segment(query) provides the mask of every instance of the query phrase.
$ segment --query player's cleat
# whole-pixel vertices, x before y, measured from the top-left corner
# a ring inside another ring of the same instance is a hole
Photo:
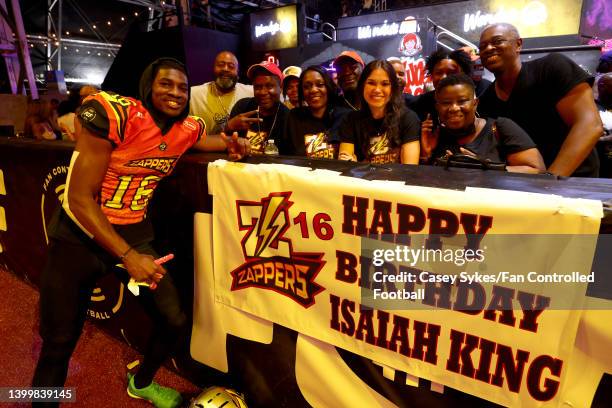
[[[128,383],[127,392],[130,397],[134,398],[147,400],[157,408],[175,408],[180,406],[182,402],[182,397],[180,393],[172,388],[160,386],[160,385],[153,381],[149,386],[139,389],[134,386],[134,375],[128,372]]]

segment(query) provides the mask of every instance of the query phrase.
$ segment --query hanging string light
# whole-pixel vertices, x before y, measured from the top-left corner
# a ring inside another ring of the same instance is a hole
[[[63,51],[69,56],[71,51],[80,54],[81,50],[70,43],[65,43],[60,40],[62,34],[66,37],[69,37],[75,38],[73,33],[69,30],[66,30],[62,33],[58,32],[56,33],[48,33],[49,42],[44,42],[40,40],[28,41],[30,49],[34,49],[38,46],[43,46],[46,48],[50,45],[58,48],[63,47]],[[108,28],[113,27],[114,23],[120,27],[124,24],[134,21],[139,17],[139,12],[134,10],[132,18],[124,16],[117,16],[113,19],[91,22],[90,29],[95,32],[101,29],[105,21]],[[95,46],[91,49],[86,45],[83,52],[90,56],[94,56],[111,58],[115,57],[116,50],[105,50],[104,48],[96,47]],[[80,27],[78,29],[78,33],[86,33],[87,29],[88,28]],[[149,12],[153,10],[153,7],[148,7]],[[165,5],[167,1],[163,1],[162,4]],[[74,28],[74,32],[77,32],[77,28]],[[65,40],[69,42],[68,38]]]

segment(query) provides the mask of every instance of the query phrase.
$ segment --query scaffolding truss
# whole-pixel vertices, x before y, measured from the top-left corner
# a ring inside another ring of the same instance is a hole
[[[0,0],[0,54],[3,58],[6,65],[7,74],[12,94],[27,94],[26,81],[32,98],[37,99],[38,94],[30,57],[20,6],[18,0],[10,0],[10,14],[8,9],[6,0]]]

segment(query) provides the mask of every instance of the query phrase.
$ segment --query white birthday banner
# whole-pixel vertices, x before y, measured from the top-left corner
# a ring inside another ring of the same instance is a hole
[[[248,164],[219,161],[209,164],[208,176],[209,190],[213,196],[213,243],[214,297],[217,302],[360,355],[381,364],[507,406],[554,406],[560,403],[571,362],[578,328],[587,284],[592,281],[591,266],[602,213],[601,202],[548,195],[481,189],[459,191],[413,186],[391,181],[371,181],[342,176],[335,172],[275,164]]]

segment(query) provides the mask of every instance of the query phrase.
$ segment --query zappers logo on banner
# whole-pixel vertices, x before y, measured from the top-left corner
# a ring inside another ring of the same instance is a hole
[[[239,231],[246,231],[240,245],[246,262],[231,271],[232,279],[231,291],[235,291],[251,287],[271,290],[288,297],[307,309],[315,303],[315,296],[324,289],[313,281],[325,263],[323,259],[323,253],[306,253],[294,252],[292,240],[284,236],[290,226],[288,209],[295,203],[289,200],[292,192],[274,192],[258,201],[236,201]]]

